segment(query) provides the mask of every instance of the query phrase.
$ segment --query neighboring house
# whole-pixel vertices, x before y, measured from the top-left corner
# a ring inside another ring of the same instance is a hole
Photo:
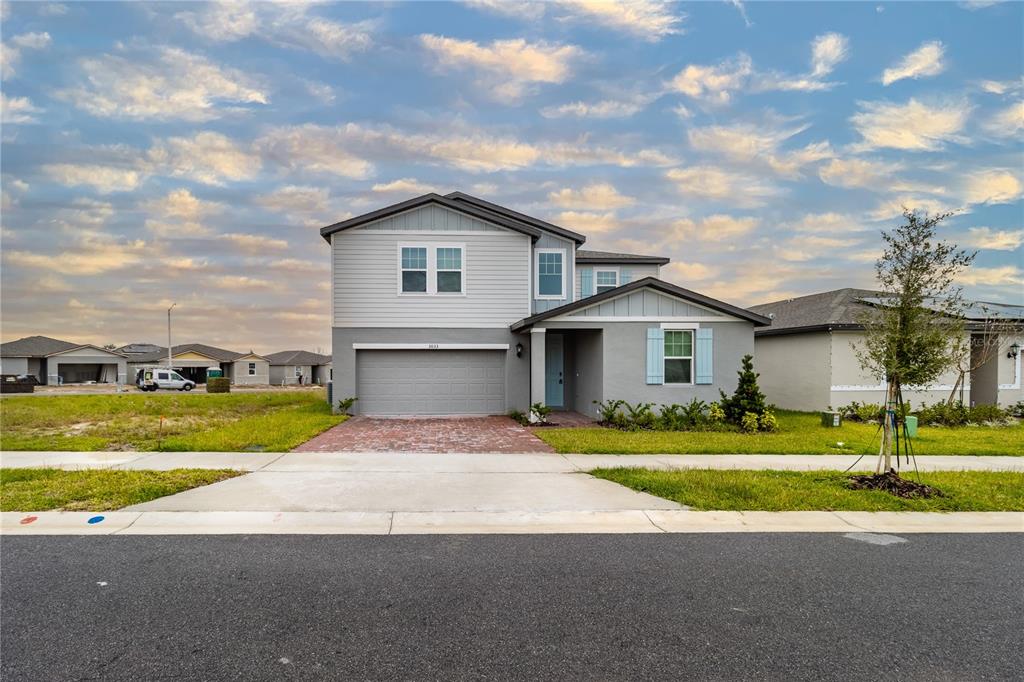
[[[264,385],[270,383],[270,362],[264,357],[250,352],[245,354],[203,344],[192,343],[173,346],[171,353],[171,366],[185,378],[190,379],[198,383],[205,383],[208,369],[218,369],[236,385]],[[145,367],[168,365],[168,355],[166,347],[142,343],[134,343],[122,347],[117,350],[127,357],[132,381],[139,370]]]
[[[269,363],[269,375],[271,385],[319,384],[324,385],[331,380],[331,356],[300,350],[289,350],[269,354],[265,356]]]
[[[533,402],[596,416],[595,400],[620,399],[672,404],[717,399],[719,388],[732,392],[742,356],[754,350],[754,328],[768,325],[768,318],[656,279],[665,258],[578,250],[585,236],[504,207],[457,192],[444,196],[428,194],[320,229],[332,248],[334,397],[357,397],[356,409],[365,415],[500,414],[516,408],[525,412]]]
[[[871,376],[861,369],[854,349],[864,338],[863,316],[871,313],[882,300],[876,291],[847,288],[753,306],[751,310],[771,318],[771,325],[755,331],[755,368],[760,373],[759,384],[769,401],[783,408],[803,410],[819,410],[846,405],[853,401],[881,404],[885,399],[885,384],[883,378]],[[1022,399],[1020,347],[1024,342],[1019,333],[998,339],[999,350],[987,363],[971,372],[963,389],[964,403],[1011,405]],[[947,372],[933,385],[922,387],[903,387],[903,397],[915,406],[947,400],[955,385],[957,372]],[[986,316],[1018,321],[1024,318],[1024,307],[984,303],[985,313],[976,308],[968,312],[967,329],[977,343],[981,335],[982,321]]]
[[[127,379],[127,358],[123,354],[88,344],[79,344],[43,336],[30,336],[0,345],[0,373],[11,375],[31,375],[41,384],[104,383],[124,383]]]

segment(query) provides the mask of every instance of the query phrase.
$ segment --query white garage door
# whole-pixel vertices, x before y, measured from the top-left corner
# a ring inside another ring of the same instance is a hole
[[[357,391],[359,412],[368,415],[424,415],[469,414],[480,415],[501,414],[505,412],[505,351],[482,350],[362,350],[357,352]]]

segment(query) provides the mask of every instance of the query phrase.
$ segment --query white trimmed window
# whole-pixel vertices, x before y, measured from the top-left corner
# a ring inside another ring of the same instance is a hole
[[[618,270],[595,270],[594,275],[595,294],[599,294],[617,287],[619,280],[619,274]]]
[[[664,330],[664,384],[693,384],[693,330]]]
[[[255,376],[256,374],[256,364],[255,362],[252,362],[248,363],[248,375],[251,376]]]
[[[295,376],[298,377],[302,376],[302,370],[301,366],[296,366],[294,369]]]
[[[541,300],[548,299],[565,299],[565,265],[566,251],[562,249],[537,249],[536,254],[536,298]]]
[[[465,295],[465,245],[439,244],[407,244],[399,246],[399,286],[398,290],[400,295]]]
[[[436,249],[436,293],[462,293],[463,274],[462,269],[462,249],[458,247],[442,247]]]
[[[429,250],[425,247],[401,247],[401,293],[427,293],[428,271],[427,254]]]

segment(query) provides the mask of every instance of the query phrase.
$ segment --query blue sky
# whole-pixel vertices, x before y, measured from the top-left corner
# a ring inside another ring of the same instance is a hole
[[[1024,299],[1022,137],[1024,130],[1024,5],[1017,3],[604,3],[581,0],[560,2],[202,4],[198,3],[3,3],[2,318],[4,340],[37,333],[86,342],[161,341],[166,306],[177,301],[176,337],[244,350],[329,347],[329,253],[316,228],[428,191],[463,190],[585,233],[588,248],[668,255],[664,279],[744,306],[844,286],[871,286],[880,230],[897,224],[901,206],[959,212],[942,226],[943,235],[980,253],[962,282],[971,298],[1019,303]]]

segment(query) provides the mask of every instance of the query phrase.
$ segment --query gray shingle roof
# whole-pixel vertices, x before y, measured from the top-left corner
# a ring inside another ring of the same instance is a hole
[[[576,252],[576,263],[603,263],[607,264],[622,263],[655,264],[662,265],[669,263],[670,259],[666,257],[609,252],[578,249]]]
[[[298,365],[321,365],[330,363],[332,359],[330,355],[323,355],[303,350],[287,350],[269,354],[264,356],[269,361],[271,365],[287,365],[291,366]]]
[[[0,345],[0,356],[7,357],[44,357],[51,354],[80,347],[84,344],[75,343],[44,336],[29,336]]]
[[[197,343],[191,343],[172,346],[172,355],[193,351],[210,357],[221,362],[231,362],[246,354]],[[155,362],[165,359],[167,355],[167,347],[153,346],[156,350],[130,355],[130,359],[134,362]],[[141,346],[150,344],[130,344],[134,346]]]
[[[865,289],[846,288],[803,296],[764,304],[751,306],[750,310],[773,319],[769,327],[756,331],[760,335],[769,335],[776,333],[802,331],[831,328],[860,328],[863,315],[873,310],[872,306],[860,301],[864,298],[880,296],[880,292]]]

